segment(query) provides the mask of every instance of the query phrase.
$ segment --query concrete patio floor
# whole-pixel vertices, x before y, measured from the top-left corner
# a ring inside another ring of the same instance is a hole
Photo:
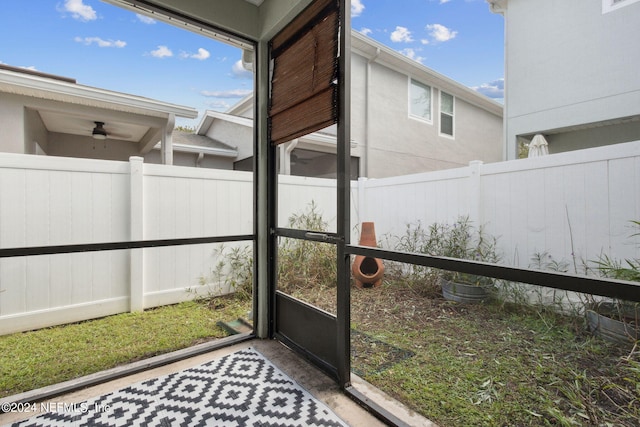
[[[253,339],[158,367],[150,369],[66,394],[44,400],[56,404],[69,404],[78,403],[125,387],[134,383],[181,371],[250,347],[259,351],[274,365],[332,410],[347,424],[354,427],[367,427],[384,426],[385,424],[341,391],[334,381],[297,354],[277,341]],[[436,426],[430,421],[410,410],[400,403],[353,375],[353,386],[360,393],[386,410],[407,426]],[[0,425],[6,425],[35,416],[39,412],[10,412],[0,414]],[[33,409],[39,409],[39,405],[34,405]],[[2,398],[3,402],[9,401]]]

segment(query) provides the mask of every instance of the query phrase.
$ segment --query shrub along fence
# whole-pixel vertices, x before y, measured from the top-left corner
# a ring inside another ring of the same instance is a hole
[[[464,168],[383,179],[362,179],[352,184],[352,242],[357,243],[358,224],[363,221],[375,221],[377,238],[390,241],[405,232],[407,224],[443,222],[453,223],[462,215],[477,224],[484,224],[487,232],[498,238],[506,264],[526,267],[534,253],[548,252],[558,259],[593,259],[603,252],[618,259],[638,258],[639,243],[629,240],[631,220],[640,218],[640,141],[536,158],[490,164],[475,162]],[[25,247],[253,234],[253,193],[252,174],[244,172],[143,164],[140,157],[121,162],[8,154],[0,154],[0,249]],[[0,258],[0,334],[20,331],[178,302],[192,296],[187,290],[199,284],[217,264],[214,254],[215,243],[195,245],[22,257]],[[312,201],[329,224],[329,231],[336,230],[335,180],[281,176],[279,184],[279,224],[286,224],[292,214],[304,211]],[[226,292],[218,283],[208,283],[208,292]]]

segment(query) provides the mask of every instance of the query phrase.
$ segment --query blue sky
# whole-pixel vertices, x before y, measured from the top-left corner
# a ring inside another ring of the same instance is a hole
[[[224,111],[252,90],[253,84],[251,74],[242,69],[240,49],[136,14],[97,0],[0,0],[0,63],[74,78],[81,84],[138,95],[196,108],[202,113],[206,109]],[[502,98],[503,58],[503,17],[490,12],[486,0],[352,0],[352,27],[432,69],[496,99]],[[179,123],[194,126],[198,120]]]

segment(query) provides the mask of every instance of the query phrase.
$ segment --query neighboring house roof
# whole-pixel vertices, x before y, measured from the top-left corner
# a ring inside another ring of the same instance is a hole
[[[353,29],[352,33],[351,46],[352,52],[367,59],[372,62],[377,62],[388,68],[421,80],[494,115],[503,118],[504,109],[502,104],[431,69],[358,32]],[[248,127],[253,127],[253,106],[254,96],[252,92],[229,108],[225,113],[213,111],[207,111],[197,127],[196,133],[203,135],[207,134],[216,120]],[[335,147],[335,132],[324,130],[315,132],[300,138],[303,143],[315,148],[322,147]],[[352,140],[352,147],[358,146]]]
[[[502,104],[456,81],[445,76],[370,38],[355,30],[352,29],[351,50],[371,61],[381,63],[390,68],[415,77],[420,77],[448,93],[462,99],[471,104],[502,117],[504,109]],[[227,112],[234,115],[244,115],[252,106],[253,94],[250,94],[231,107]]]
[[[0,92],[21,96],[37,98],[41,102],[30,107],[39,113],[48,132],[86,136],[90,136],[96,121],[103,122],[110,137],[139,144],[140,152],[144,153],[154,147],[168,127],[174,128],[174,117],[197,118],[198,111],[194,108],[134,95],[107,90],[79,84],[72,79],[0,64]],[[44,105],[43,102],[56,102],[55,107],[51,105]]]
[[[235,115],[243,116],[247,117],[247,112],[250,112],[250,115],[253,116],[252,109],[253,111],[253,93],[250,93],[228,109],[227,113]]]
[[[32,71],[0,64],[0,91],[19,95],[30,96],[68,103],[153,116],[163,117],[172,112],[176,117],[191,118],[197,118],[198,112],[194,108],[129,94],[111,91],[75,83],[75,80]]]
[[[175,130],[173,134],[173,149],[177,151],[197,153],[201,153],[223,157],[235,158],[238,154],[236,148],[206,136],[177,130]]]
[[[225,121],[233,123],[247,127],[253,127],[253,119],[232,114],[215,111],[207,110],[204,115],[197,127],[195,133],[201,135],[206,134],[213,122],[217,119],[221,119]],[[242,100],[244,101],[248,98],[252,103],[253,95],[250,96]]]
[[[220,120],[224,122],[236,124],[248,128],[253,128],[253,119],[232,114],[215,111],[207,110],[196,129],[196,134],[201,135],[205,135],[216,120]],[[322,146],[331,147],[335,147],[336,134],[323,130],[303,136],[300,139],[306,142]],[[254,96],[249,96],[240,101],[241,103],[252,102]],[[352,140],[352,147],[355,147],[355,143]],[[218,143],[225,145],[221,142]],[[175,138],[174,145],[175,147]]]
[[[435,71],[380,43],[354,30],[351,41],[352,51],[372,61],[384,64],[390,68],[415,77],[421,77],[427,80],[440,89],[450,94],[462,99],[471,104],[486,110],[501,117],[503,116],[503,105],[494,100]]]

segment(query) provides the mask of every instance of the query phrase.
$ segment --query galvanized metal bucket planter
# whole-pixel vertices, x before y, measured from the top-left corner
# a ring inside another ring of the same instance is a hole
[[[490,295],[489,291],[486,287],[450,281],[442,278],[441,277],[440,282],[444,298],[448,300],[463,303],[480,303],[489,299]]]
[[[640,306],[625,306],[619,307],[612,303],[601,303],[586,310],[585,314],[588,328],[591,333],[608,341],[620,344],[628,344],[633,343],[640,338],[640,328],[638,324],[640,320]]]

